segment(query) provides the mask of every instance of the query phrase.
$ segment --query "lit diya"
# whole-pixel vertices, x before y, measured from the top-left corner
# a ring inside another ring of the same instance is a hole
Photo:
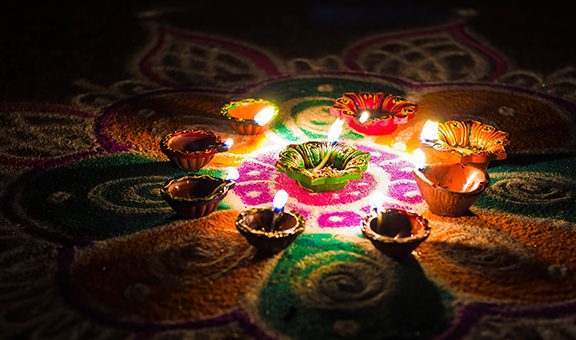
[[[415,179],[424,199],[428,205],[430,211],[435,214],[445,216],[461,216],[468,213],[470,207],[482,194],[489,184],[489,176],[483,169],[474,166],[457,163],[448,164],[442,163],[423,165],[423,161],[416,161],[421,165],[417,165],[413,172]],[[423,159],[425,154],[419,149],[414,152],[416,159]]]
[[[336,99],[330,110],[332,114],[347,121],[348,125],[353,129],[365,135],[382,135],[389,134],[397,129],[398,124],[406,124],[409,120],[413,118],[417,110],[417,104],[407,101],[404,97],[378,92],[376,93],[346,93],[341,97]]]
[[[228,151],[234,142],[230,138],[223,143],[220,138],[210,130],[198,128],[178,130],[165,136],[160,142],[161,151],[174,163],[180,168],[189,171],[196,171],[208,164],[214,157],[216,153],[221,152]]]
[[[258,252],[264,255],[273,255],[283,250],[293,243],[298,236],[304,232],[305,228],[305,219],[299,212],[283,209],[288,199],[288,195],[285,190],[280,190],[276,194],[271,208],[254,208],[242,211],[237,218],[235,224],[238,230],[252,246],[256,248]]]
[[[400,258],[408,255],[420,245],[430,234],[430,228],[427,220],[423,217],[413,212],[401,209],[385,208],[381,208],[381,204],[375,202],[381,194],[376,193],[372,196],[371,209],[371,213],[363,218],[361,224],[361,229],[362,233],[380,252],[391,257]]]
[[[192,219],[206,216],[215,210],[226,195],[235,185],[235,181],[238,177],[238,173],[236,169],[231,169],[228,174],[226,180],[208,175],[190,175],[172,179],[166,182],[161,189],[161,195],[164,199],[180,217],[187,219]]]
[[[228,121],[232,128],[240,134],[247,135],[253,135],[261,133],[269,126],[274,116],[278,115],[279,110],[278,106],[271,102],[263,99],[250,98],[237,101],[233,101],[224,105],[221,109],[221,113]]]
[[[340,190],[345,187],[348,181],[360,179],[368,166],[370,154],[356,149],[346,144],[337,142],[344,120],[337,120],[330,129],[327,142],[319,141],[311,141],[300,144],[290,144],[279,154],[279,158],[275,165],[276,169],[294,180],[302,187],[313,192],[323,192]]]
[[[450,120],[443,123],[438,123],[430,121],[426,122],[420,136],[421,144],[422,148],[430,162],[470,164],[482,168],[487,168],[489,164],[492,160],[503,160],[508,156],[505,149],[510,143],[508,133],[499,130],[492,126],[474,120],[462,121],[458,121]]]

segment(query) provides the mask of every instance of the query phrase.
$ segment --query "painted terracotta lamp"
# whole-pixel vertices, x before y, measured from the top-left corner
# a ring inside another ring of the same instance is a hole
[[[277,105],[267,100],[256,98],[249,98],[241,100],[229,102],[221,108],[221,114],[229,123],[234,130],[240,134],[247,135],[254,135],[262,133],[266,129],[268,128],[274,117],[278,115],[279,109]]]
[[[346,93],[341,97],[336,99],[330,110],[332,114],[346,121],[350,127],[356,131],[366,135],[382,135],[389,134],[396,130],[399,124],[406,124],[409,120],[413,118],[417,110],[417,105],[400,96],[379,92],[374,93]]]
[[[178,130],[163,137],[160,142],[161,151],[175,164],[180,168],[189,171],[196,171],[207,165],[214,157],[216,153],[228,151],[233,143],[233,139],[228,139],[223,143],[218,135],[207,129],[194,128],[188,129]]]
[[[470,207],[477,201],[488,186],[490,181],[489,176],[484,169],[470,165],[458,163],[440,163],[425,165],[423,161],[425,157],[422,150],[418,149],[414,151],[415,167],[413,171],[414,177],[423,197],[432,213],[444,216],[461,216],[468,213]]]
[[[427,160],[432,163],[458,163],[467,164],[482,168],[487,168],[492,160],[503,160],[508,156],[505,149],[510,143],[508,133],[499,130],[492,126],[474,120],[462,121],[457,121],[451,120],[441,123],[437,123],[430,121],[426,122],[420,136],[421,145],[422,149],[426,155]]]
[[[279,158],[275,165],[276,169],[294,180],[303,188],[313,192],[324,192],[340,190],[345,187],[348,181],[360,179],[368,166],[370,154],[343,143],[338,143],[337,140],[342,130],[343,120],[337,120],[332,126],[328,135],[328,141],[311,141],[299,144],[290,144],[279,154]]]
[[[258,207],[242,211],[237,218],[235,222],[236,228],[257,251],[263,255],[272,255],[280,252],[293,243],[299,235],[303,233],[305,229],[305,219],[301,214],[295,211],[284,209],[286,203],[289,195],[284,190],[280,190],[276,194],[271,208],[265,207]]]
[[[223,179],[208,175],[189,175],[171,179],[166,182],[161,189],[161,196],[180,217],[186,219],[193,219],[207,216],[217,208],[219,204],[228,193],[235,185],[235,181],[238,177],[238,171],[233,168],[229,172],[225,180]]]
[[[371,203],[371,213],[364,217],[361,222],[361,232],[373,245],[377,249],[385,255],[395,258],[401,258],[409,255],[424,241],[430,236],[430,229],[427,219],[419,215],[414,212],[401,209],[385,208],[381,208],[381,203],[376,202],[381,193],[377,192],[372,196]]]

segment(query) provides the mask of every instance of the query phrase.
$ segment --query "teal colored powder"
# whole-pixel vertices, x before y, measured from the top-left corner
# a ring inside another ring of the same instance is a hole
[[[63,167],[51,169],[27,183],[22,192],[20,203],[26,214],[47,228],[75,238],[104,239],[155,227],[170,222],[178,217],[159,194],[159,189],[170,178],[182,176],[189,174],[167,161],[156,161],[128,153],[123,153],[110,156],[98,157],[77,162]],[[207,174],[217,177],[226,176],[220,171],[206,170],[202,169],[198,173]],[[62,196],[65,199],[55,199]],[[103,190],[96,190],[98,186]],[[228,208],[223,206],[218,209]]]
[[[492,162],[488,171],[491,181],[489,187],[475,204],[477,207],[497,209],[501,211],[533,217],[561,219],[572,222],[576,222],[575,210],[576,212],[576,201],[573,197],[576,190],[576,183],[573,179],[576,175],[576,156],[556,156],[531,163],[509,160]]]
[[[401,264],[383,255],[375,257],[353,243],[341,241],[329,234],[303,234],[284,253],[261,292],[259,310],[262,318],[273,328],[288,336],[299,339],[337,339],[346,338],[369,339],[394,339],[427,338],[445,329],[451,311],[445,307],[447,295],[427,279],[415,261],[410,264]]]

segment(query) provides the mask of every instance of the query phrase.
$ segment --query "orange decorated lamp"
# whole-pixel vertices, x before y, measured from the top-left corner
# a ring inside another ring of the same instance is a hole
[[[430,233],[428,222],[425,218],[413,212],[401,209],[385,208],[381,207],[384,195],[379,192],[375,192],[371,198],[371,213],[362,219],[361,226],[362,233],[374,246],[377,249],[384,254],[394,258],[399,258],[407,256],[420,245],[423,241],[427,239]]]
[[[399,124],[406,124],[409,120],[413,118],[417,110],[417,104],[408,101],[402,97],[378,92],[376,93],[346,93],[341,97],[336,99],[330,110],[332,114],[346,121],[350,127],[356,131],[366,135],[382,135],[389,134],[396,130]]]
[[[425,156],[422,150],[416,149],[414,152],[415,166],[413,173],[417,184],[421,192],[423,197],[432,213],[443,216],[461,216],[469,213],[469,208],[478,200],[489,184],[489,176],[483,169],[470,165],[458,163],[438,163],[425,165]]]
[[[175,165],[184,170],[189,171],[196,171],[207,165],[213,158],[216,153],[228,151],[231,147],[233,143],[232,138],[222,142],[219,136],[215,135],[212,131],[206,129],[196,128],[190,129],[178,130],[163,137],[160,143],[161,150]]]
[[[175,178],[168,181],[164,184],[160,191],[163,198],[179,216],[185,219],[194,219],[208,215],[216,209],[222,200],[235,185],[235,182],[238,178],[238,172],[235,168],[231,168],[225,180],[209,175],[191,175]]]
[[[254,135],[262,133],[270,124],[274,117],[278,115],[279,110],[278,106],[271,102],[263,99],[248,98],[238,101],[233,101],[225,105],[221,109],[221,113],[225,119],[227,119],[231,127],[240,134],[247,135]]]
[[[280,190],[275,195],[271,209],[267,207],[255,208],[242,211],[237,218],[235,224],[240,233],[260,254],[268,256],[278,253],[286,248],[295,241],[298,236],[304,232],[305,228],[305,222],[304,218],[300,213],[290,210],[285,210],[285,205],[288,199],[288,195],[286,191]]]
[[[323,192],[340,190],[345,187],[348,181],[360,179],[367,169],[370,157],[369,153],[358,150],[346,144],[337,142],[343,126],[344,120],[338,120],[332,125],[328,134],[328,141],[311,141],[300,144],[290,144],[280,153],[279,158],[275,165],[276,169],[296,181],[299,186],[313,192]]]
[[[487,168],[492,160],[503,160],[508,156],[505,149],[510,143],[508,133],[498,130],[494,127],[474,120],[462,121],[458,121],[450,120],[443,123],[437,123],[430,121],[426,122],[420,136],[421,146],[429,161],[435,163],[458,163],[467,164],[482,168]]]

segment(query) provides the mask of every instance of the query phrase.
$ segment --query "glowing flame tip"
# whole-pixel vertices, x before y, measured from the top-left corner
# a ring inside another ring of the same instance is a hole
[[[273,205],[274,211],[282,211],[288,199],[288,193],[284,190],[279,190],[276,194],[273,200]]]
[[[258,112],[254,117],[254,120],[258,125],[263,126],[269,122],[272,119],[276,112],[275,113],[275,108],[272,106],[267,106],[267,107]]]
[[[418,148],[413,151],[412,157],[412,161],[414,165],[417,169],[423,169],[426,164],[426,158],[425,154],[422,150]]]
[[[384,194],[382,192],[378,191],[374,192],[370,199],[370,204],[371,208],[375,210],[379,210],[383,204],[386,198]]]
[[[434,121],[429,120],[427,121],[426,121],[421,132],[420,136],[420,140],[423,141],[434,141],[438,140],[438,122],[434,122]]]
[[[227,139],[222,143],[229,149],[230,149],[234,143],[233,139],[231,138],[229,138]]]
[[[337,119],[332,125],[328,133],[328,141],[332,143],[336,143],[343,129],[343,125],[345,121],[342,119]]]
[[[368,119],[370,117],[370,113],[367,111],[363,111],[358,119],[359,122],[361,123],[365,123]]]
[[[228,171],[226,178],[227,181],[234,181],[238,179],[239,177],[239,173],[237,169],[235,168],[230,168]]]

